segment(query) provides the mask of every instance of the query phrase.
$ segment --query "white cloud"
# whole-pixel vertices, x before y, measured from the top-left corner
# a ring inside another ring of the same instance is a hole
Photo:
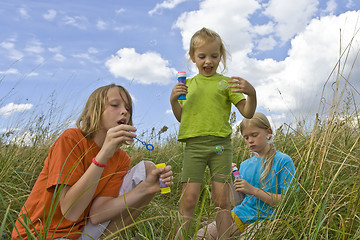
[[[270,50],[274,48],[275,47],[277,42],[276,42],[272,36],[269,37],[260,39],[260,40],[257,46],[257,49],[263,51]]]
[[[114,30],[119,32],[123,32],[128,30],[132,30],[134,27],[130,25],[126,25],[122,26],[114,27]]]
[[[18,12],[22,18],[27,19],[31,18],[30,17],[30,16],[25,8],[18,8]]]
[[[95,54],[99,52],[96,48],[92,47],[89,47],[88,49],[88,53],[93,54]]]
[[[5,106],[0,108],[0,115],[5,116],[9,116],[13,114],[14,113],[19,112],[23,112],[27,110],[29,110],[34,106],[31,104],[20,104],[10,103]]]
[[[53,59],[59,62],[64,62],[66,59],[67,58],[63,55],[59,53],[56,53],[53,58],[55,58]]]
[[[318,1],[310,0],[298,0],[294,1],[284,0],[270,0],[265,9],[264,14],[272,18],[276,23],[276,34],[285,42],[292,38],[297,33],[303,31],[317,11]]]
[[[29,41],[26,45],[25,50],[27,52],[33,54],[41,54],[44,50],[42,46],[42,43],[39,41],[34,39],[34,40]]]
[[[15,60],[19,60],[23,58],[24,56],[24,54],[20,51],[16,49],[15,48],[15,44],[12,42],[1,42],[0,44],[0,48],[1,47],[8,51],[8,53],[7,55],[9,59]]]
[[[169,68],[169,64],[167,60],[162,59],[158,53],[152,52],[147,52],[143,54],[139,54],[132,48],[123,48],[118,51],[116,55],[111,56],[106,62],[105,65],[111,73],[116,77],[122,77],[130,81],[133,81],[142,84],[151,84],[155,83],[157,84],[164,85],[169,84],[176,73],[176,70],[173,68]]]
[[[315,19],[307,26],[305,30],[297,35],[291,42],[291,47],[289,51],[289,56],[283,61],[279,62],[269,59],[261,60],[250,59],[243,55],[234,53],[232,69],[236,69],[235,65],[242,66],[237,72],[253,83],[256,88],[258,99],[258,106],[266,109],[272,112],[281,112],[301,116],[313,113],[318,109],[323,88],[339,57],[339,29],[342,29],[342,35],[343,51],[352,38],[358,15],[356,12],[350,12],[337,16],[329,16],[319,19]],[[351,48],[353,52],[349,56],[345,72],[349,71],[354,58],[354,55],[359,49],[360,36],[358,34],[355,39],[354,44]],[[335,80],[333,76],[325,89],[324,96],[328,104],[333,94],[332,82]],[[348,81],[358,90],[360,86],[355,80],[359,78],[359,72],[353,71],[353,77]]]
[[[90,54],[88,53],[82,53],[80,54],[73,54],[72,56],[76,58],[82,59],[87,61],[90,62],[97,64],[102,63]]]
[[[54,19],[56,16],[57,15],[57,11],[52,9],[50,9],[47,11],[48,12],[42,15],[45,20],[50,21],[54,20]]]
[[[322,14],[325,15],[329,15],[334,14],[334,13],[337,8],[337,4],[335,0],[330,0],[327,2],[327,6],[326,9],[322,11]]]
[[[194,32],[205,26],[219,33],[231,54],[232,58],[228,65],[229,75],[242,77],[248,80],[256,88],[258,99],[258,108],[268,110],[274,118],[288,116],[305,116],[305,114],[312,114],[318,109],[323,88],[339,57],[339,47],[340,29],[342,36],[342,49],[344,50],[356,29],[356,22],[360,12],[348,12],[337,16],[333,15],[312,19],[317,10],[317,1],[301,0],[295,2],[286,0],[270,0],[267,5],[259,5],[257,1],[246,0],[242,1],[225,0],[223,5],[214,0],[205,0],[200,3],[200,10],[182,13],[173,27],[179,28],[182,36],[184,50],[188,51],[190,39]],[[259,60],[251,57],[254,50],[269,50],[282,45],[276,42],[276,35],[284,41],[291,40],[288,55],[282,62],[271,59]],[[345,72],[349,70],[355,54],[359,50],[360,32],[355,38]],[[249,20],[251,15],[260,12],[270,17],[267,22],[263,22],[262,25],[252,24]],[[359,59],[352,72],[350,83],[359,90],[359,82],[354,79],[360,79]],[[324,97],[330,101],[333,93],[332,84],[334,77],[332,77],[325,88]],[[334,8],[329,4],[329,9]]]
[[[11,42],[2,42],[1,41],[0,46],[5,49],[10,50],[14,48],[15,44]]]
[[[19,71],[17,69],[13,68],[10,68],[4,71],[0,71],[0,74],[6,74],[4,75],[9,74],[19,74]]]
[[[147,13],[149,13],[149,15],[153,15],[154,13],[158,13],[163,9],[172,9],[176,7],[179,4],[183,2],[187,1],[189,0],[166,0],[161,3],[157,3],[155,7]]]
[[[197,11],[186,12],[182,14],[174,25],[175,28],[179,28],[181,32],[183,41],[183,46],[186,51],[188,50],[191,36],[197,31],[203,27],[209,28],[217,32],[222,38],[228,47],[230,52],[239,51],[250,52],[253,45],[251,39],[251,24],[248,17],[261,7],[257,1],[253,0],[244,0],[240,1],[236,0],[229,0],[223,1],[220,5],[218,0],[205,0],[200,3],[200,9]]]
[[[40,75],[36,72],[29,72],[31,73],[27,74],[27,77],[34,77]]]
[[[346,8],[350,9],[351,8],[356,5],[354,4],[353,0],[348,0],[346,4]]]
[[[173,114],[173,113],[172,109],[167,109],[165,113],[168,114]]]
[[[76,17],[65,16],[63,19],[65,25],[68,25],[73,26],[82,30],[85,30],[88,22],[87,18],[82,16],[74,16]]]
[[[98,53],[98,51],[97,49],[93,47],[89,47],[87,52],[86,53],[76,54],[71,55],[76,58],[82,59],[93,63],[98,64],[102,62],[100,61],[93,56],[94,54]]]
[[[53,56],[54,60],[59,62],[63,62],[67,59],[66,58],[65,56],[61,54],[62,47],[60,46],[59,46],[52,48],[48,48],[49,52],[54,53],[56,54]]]
[[[99,30],[103,30],[107,29],[107,25],[108,25],[105,21],[101,20],[98,20],[96,25]]]
[[[261,25],[256,25],[252,27],[252,32],[253,32],[259,35],[266,35],[270,34],[274,32],[274,28],[275,24],[274,23],[270,21],[271,22]]]
[[[121,8],[117,10],[114,12],[118,15],[126,11],[125,10],[124,8]]]

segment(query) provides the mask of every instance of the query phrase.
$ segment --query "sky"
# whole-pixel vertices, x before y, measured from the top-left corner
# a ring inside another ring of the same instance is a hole
[[[344,89],[344,96],[351,96],[358,104],[360,81],[360,63],[356,56],[360,50],[360,0],[220,0],[143,0],[110,0],[100,1],[90,0],[64,1],[54,0],[1,0],[0,5],[0,53],[2,57],[0,64],[0,134],[23,134],[26,125],[42,116],[52,123],[52,127],[65,122],[72,128],[91,92],[101,86],[114,83],[124,86],[130,93],[134,101],[134,124],[140,133],[158,132],[166,125],[170,134],[176,134],[179,125],[172,113],[169,98],[172,88],[177,83],[177,71],[186,71],[189,78],[198,73],[187,54],[191,36],[203,26],[218,32],[230,54],[226,71],[221,73],[227,76],[239,76],[250,82],[256,88],[258,101],[257,110],[267,115],[275,128],[280,127],[282,123],[295,124],[305,119],[313,119],[315,115],[330,106],[336,88]],[[240,121],[243,117],[237,112],[235,120]]]

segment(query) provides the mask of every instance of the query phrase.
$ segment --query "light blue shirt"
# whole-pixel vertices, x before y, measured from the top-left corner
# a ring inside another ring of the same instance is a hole
[[[242,179],[244,179],[250,184],[267,192],[279,194],[285,194],[292,180],[295,173],[295,167],[291,158],[287,155],[279,151],[276,151],[273,164],[271,171],[265,179],[264,182],[265,186],[261,188],[260,183],[261,168],[263,159],[255,156],[242,162],[239,169]],[[259,220],[271,219],[273,216],[273,207],[251,195],[245,195],[243,200],[240,205],[234,207],[232,211],[239,217],[239,219],[245,223],[250,223],[254,222],[258,219]]]

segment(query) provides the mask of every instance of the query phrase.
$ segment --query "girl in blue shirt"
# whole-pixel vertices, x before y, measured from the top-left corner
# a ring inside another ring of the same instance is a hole
[[[233,235],[245,234],[245,228],[251,229],[250,225],[254,226],[258,223],[273,218],[274,212],[273,208],[279,203],[289,187],[293,179],[295,172],[294,164],[292,160],[288,155],[276,150],[272,142],[272,130],[269,122],[264,114],[258,112],[250,119],[244,119],[240,125],[240,130],[243,137],[248,148],[253,151],[256,155],[241,163],[239,171],[242,179],[235,179],[234,184],[235,189],[243,198],[240,204],[234,207],[232,211],[232,215],[234,222],[232,229]],[[208,240],[217,237],[216,228],[212,222],[211,224],[205,227],[198,232],[198,237],[206,235]]]

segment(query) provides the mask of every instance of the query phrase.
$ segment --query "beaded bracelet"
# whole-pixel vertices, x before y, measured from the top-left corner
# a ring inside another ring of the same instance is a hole
[[[103,167],[103,168],[107,166],[107,164],[103,164],[96,161],[95,158],[95,156],[92,160],[92,161],[95,165],[99,167]]]

